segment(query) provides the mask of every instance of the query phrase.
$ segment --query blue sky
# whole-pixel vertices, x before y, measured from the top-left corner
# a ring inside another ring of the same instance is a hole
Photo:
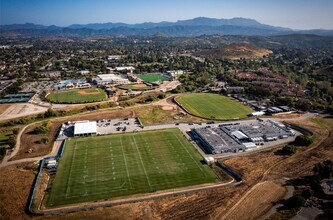
[[[309,29],[318,28],[333,29],[333,0],[0,0],[0,23],[4,24],[25,23],[29,22],[46,25],[55,25],[64,26],[76,23],[78,24],[116,22],[134,23],[184,20],[202,16],[216,18],[225,18],[242,17],[255,19],[261,23],[298,29]]]

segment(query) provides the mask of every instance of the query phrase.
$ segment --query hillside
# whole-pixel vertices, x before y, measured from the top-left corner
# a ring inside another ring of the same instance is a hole
[[[251,59],[261,57],[268,55],[272,53],[272,51],[264,48],[249,44],[232,44],[213,49],[201,51],[195,55],[207,58],[212,58],[221,59],[221,58],[234,60],[237,59],[243,58],[247,59]]]

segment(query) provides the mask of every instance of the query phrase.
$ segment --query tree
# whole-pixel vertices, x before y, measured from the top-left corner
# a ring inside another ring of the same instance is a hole
[[[163,93],[161,94],[160,94],[156,97],[159,99],[163,99],[167,96]]]
[[[301,136],[297,136],[295,140],[295,144],[298,146],[308,146],[313,143],[313,138],[307,135],[299,135]]]
[[[13,128],[13,134],[16,135],[18,134],[19,130],[19,128],[15,128],[14,130]]]
[[[16,136],[12,136],[8,139],[7,144],[8,144],[10,148],[14,148],[16,144]]]
[[[57,116],[57,112],[50,108],[44,113],[44,118],[54,117]]]
[[[306,199],[300,195],[296,195],[296,196],[291,197],[289,201],[288,202],[288,206],[291,208],[298,208],[302,206],[306,203]]]
[[[44,134],[48,133],[49,130],[48,129],[46,126],[41,125],[41,126],[36,127],[33,131],[32,133],[35,134]]]
[[[6,153],[6,148],[4,147],[0,147],[0,156],[4,156]]]
[[[282,152],[287,155],[292,155],[296,153],[297,149],[295,146],[291,145],[287,145],[282,148]]]
[[[318,175],[321,179],[330,178],[333,176],[333,161],[331,160],[326,160],[322,163],[319,163],[315,164],[314,169],[313,167],[313,172]]]

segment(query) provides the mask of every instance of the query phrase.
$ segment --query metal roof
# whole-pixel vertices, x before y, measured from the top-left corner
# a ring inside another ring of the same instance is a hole
[[[240,140],[242,139],[246,139],[249,137],[242,132],[238,130],[231,133],[231,134],[236,137],[236,138]]]
[[[92,133],[97,133],[97,126],[96,121],[81,121],[79,122],[75,122],[74,131],[74,135],[78,135]]]

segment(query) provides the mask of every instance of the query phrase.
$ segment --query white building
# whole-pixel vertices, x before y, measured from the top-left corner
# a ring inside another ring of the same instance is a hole
[[[184,72],[183,70],[170,70],[172,71],[167,71],[167,75],[169,75],[171,79],[175,79],[181,75],[185,73]]]
[[[118,75],[112,74],[102,74],[97,76],[95,80],[98,85],[115,84],[126,84],[130,83],[129,79],[122,77]]]
[[[131,72],[135,70],[135,68],[131,66],[125,66],[123,67],[116,67],[116,71],[126,71],[124,70],[128,71],[132,71]]]
[[[77,72],[79,73],[77,74],[84,75],[88,74],[91,72],[88,70],[81,70]]]
[[[108,58],[108,60],[118,60],[122,58],[122,55],[109,55]]]
[[[81,136],[96,135],[97,131],[97,125],[96,121],[76,121],[74,127],[74,136]]]
[[[247,115],[251,117],[252,116],[261,116],[265,115],[265,112],[261,111],[257,112],[253,112]]]

